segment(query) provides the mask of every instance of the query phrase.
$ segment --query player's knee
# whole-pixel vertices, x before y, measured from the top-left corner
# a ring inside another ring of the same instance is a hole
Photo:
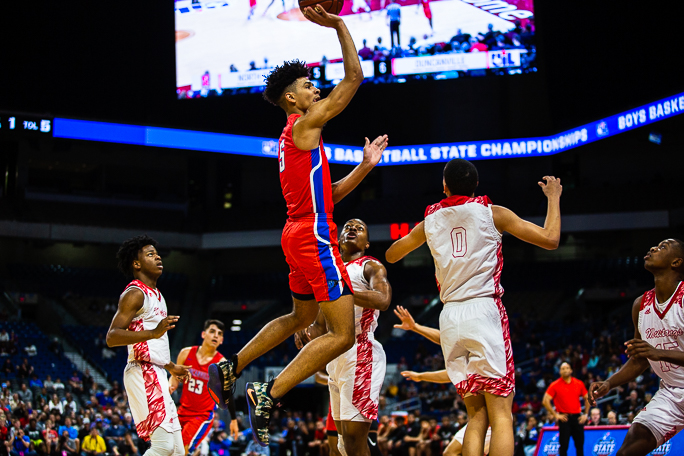
[[[146,451],[145,456],[175,456],[175,444],[171,436],[172,435],[161,428],[157,428],[151,436],[150,443],[150,448]]]

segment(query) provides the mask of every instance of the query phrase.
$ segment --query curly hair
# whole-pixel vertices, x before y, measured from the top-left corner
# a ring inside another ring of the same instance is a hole
[[[132,266],[132,262],[138,258],[138,254],[142,248],[148,245],[157,246],[157,241],[145,234],[146,235],[141,235],[125,240],[120,247],[116,255],[118,262],[118,269],[126,276],[133,276]]]
[[[263,93],[264,99],[276,106],[280,106],[280,101],[287,88],[293,84],[298,79],[302,77],[310,77],[310,71],[305,62],[297,59],[285,62],[280,66],[276,66],[274,70],[265,77],[266,87]]]

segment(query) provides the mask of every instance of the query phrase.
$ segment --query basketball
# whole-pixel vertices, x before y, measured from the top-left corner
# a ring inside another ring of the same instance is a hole
[[[299,0],[299,6],[301,11],[304,12],[304,9],[309,6],[313,8],[318,5],[330,14],[338,15],[343,7],[344,0]]]

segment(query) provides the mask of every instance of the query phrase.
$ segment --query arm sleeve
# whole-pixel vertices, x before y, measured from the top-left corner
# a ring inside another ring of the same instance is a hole
[[[237,419],[236,409],[234,400],[233,395],[231,395],[228,402],[228,409],[230,414],[231,420],[233,420]]]

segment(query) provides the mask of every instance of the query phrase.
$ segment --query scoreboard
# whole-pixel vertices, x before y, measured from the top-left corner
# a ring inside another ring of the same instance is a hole
[[[0,134],[5,135],[35,136],[52,137],[53,121],[52,117],[6,113],[0,112]]]

